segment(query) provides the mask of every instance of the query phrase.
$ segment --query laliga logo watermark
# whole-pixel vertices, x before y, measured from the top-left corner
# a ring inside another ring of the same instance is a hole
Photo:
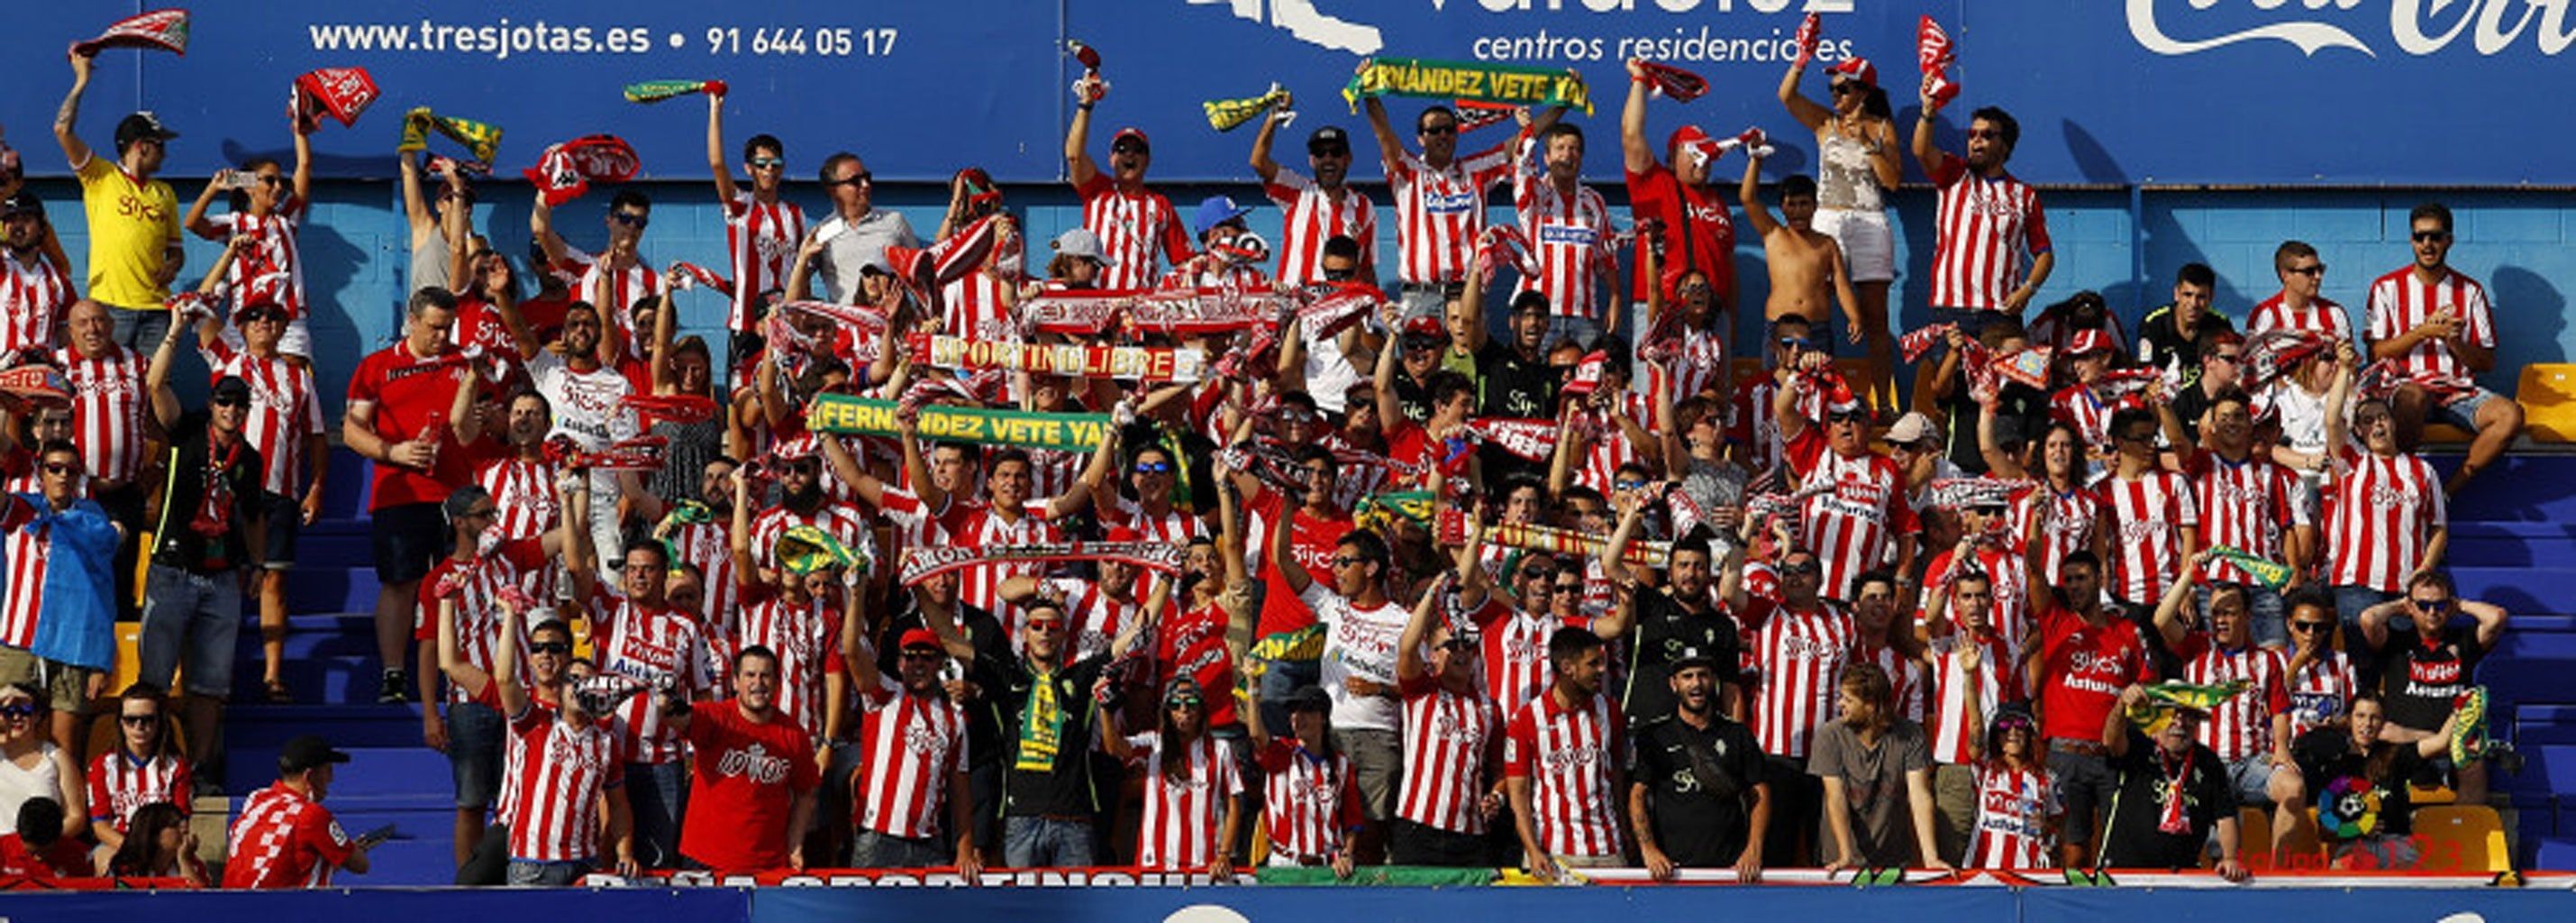
[[[2507,50],[2528,31],[2541,54],[2556,56],[2576,42],[2576,27],[2567,22],[2571,0],[2389,0],[2389,37],[2399,51],[2414,57],[2438,53],[2466,33],[2480,56],[2492,56]],[[2126,21],[2134,39],[2144,48],[2159,55],[2180,56],[2247,41],[2274,40],[2290,43],[2310,57],[2330,48],[2347,48],[2375,58],[2378,53],[2352,32],[2334,24],[2311,20],[2278,22],[2200,39],[2180,38],[2165,32],[2166,22],[2188,20],[2194,12],[2210,10],[2222,0],[2184,0],[2189,12],[2175,11],[2171,0],[2127,0]],[[2337,11],[2352,11],[2361,5],[2362,0],[2300,0],[2301,8],[2315,13],[2331,5]],[[2288,6],[2288,0],[2251,0],[2255,9],[2271,13]],[[2168,9],[2167,20],[2159,21],[2158,6]]]

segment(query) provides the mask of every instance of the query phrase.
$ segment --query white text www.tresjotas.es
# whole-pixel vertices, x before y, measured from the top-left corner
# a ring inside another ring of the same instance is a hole
[[[360,51],[476,55],[503,61],[515,56],[621,54],[698,51],[711,56],[877,57],[892,55],[900,32],[894,28],[763,26],[713,26],[690,29],[667,29],[644,26],[566,25],[539,20],[519,24],[505,18],[485,25],[456,25],[424,19],[413,23],[351,23],[307,25],[311,47],[318,51]]]

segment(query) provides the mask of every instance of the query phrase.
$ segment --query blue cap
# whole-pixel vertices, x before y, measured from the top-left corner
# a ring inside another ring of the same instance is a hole
[[[1220,195],[1209,197],[1201,202],[1192,223],[1193,236],[1203,238],[1209,231],[1222,224],[1241,219],[1253,209],[1247,206],[1239,206],[1229,197]]]

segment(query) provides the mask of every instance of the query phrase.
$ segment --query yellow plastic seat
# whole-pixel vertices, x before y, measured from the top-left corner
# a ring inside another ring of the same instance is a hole
[[[2409,797],[2412,804],[2418,807],[2437,805],[2450,805],[2457,801],[2457,792],[2446,786],[2424,787],[2409,783]]]
[[[2525,412],[2525,434],[2535,442],[2558,443],[2576,442],[2576,364],[2533,364],[2525,367],[2519,380],[2515,399]]]
[[[2500,815],[2487,805],[2440,805],[2416,809],[2412,821],[2414,833],[2427,842],[2420,866],[2428,871],[2503,872],[2511,870],[2511,860]]]

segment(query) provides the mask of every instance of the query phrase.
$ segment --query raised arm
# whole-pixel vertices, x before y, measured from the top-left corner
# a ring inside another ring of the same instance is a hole
[[[1640,174],[1651,170],[1656,162],[1656,153],[1646,135],[1646,113],[1648,90],[1640,60],[1632,59],[1625,65],[1631,82],[1622,110],[1620,123],[1623,165],[1627,173]]]
[[[299,207],[309,209],[311,202],[312,170],[312,151],[309,133],[297,131],[292,134],[295,162],[290,178],[294,201]]]
[[[2154,614],[2154,625],[2168,649],[2179,647],[2184,641],[2196,612],[2194,585],[2201,569],[2212,556],[2205,550],[2193,554],[2162,598]]]
[[[1940,101],[1931,92],[1933,80],[1932,75],[1926,75],[1923,80],[1919,100],[1921,107],[1911,140],[1912,152],[1927,174],[1937,175],[1950,156],[1939,149],[1934,136]]]
[[[206,215],[216,195],[229,189],[238,172],[228,167],[217,171],[203,186],[199,195],[192,203],[181,223],[184,228],[204,240],[219,241],[225,238],[225,231]]]
[[[93,155],[92,149],[76,135],[76,122],[81,101],[90,80],[94,63],[94,53],[90,55],[74,54],[70,55],[70,63],[75,79],[59,109],[53,128],[57,140],[71,166],[76,170],[87,164]]]
[[[543,196],[535,197],[530,214],[530,229],[533,241],[538,244],[549,264],[559,264],[566,258],[567,246],[553,228],[552,209]],[[614,324],[603,324],[613,329]]]
[[[738,194],[738,188],[731,174],[725,151],[723,132],[723,107],[725,96],[710,91],[707,95],[708,111],[706,138],[707,160],[715,185],[720,205],[730,208]]]
[[[1295,559],[1292,552],[1293,519],[1297,508],[1284,501],[1279,508],[1279,521],[1271,524],[1267,550],[1271,564],[1292,594],[1302,596],[1315,581]]]
[[[1086,76],[1075,85],[1078,101],[1065,138],[1063,156],[1067,166],[1067,177],[1070,184],[1078,189],[1091,183],[1099,174],[1098,166],[1086,150],[1093,109],[1099,97],[1105,95],[1105,87],[1100,85],[1095,78]]]
[[[1794,61],[1784,74],[1777,90],[1779,100],[1796,121],[1810,131],[1819,130],[1833,115],[1828,108],[1805,97],[1800,91],[1800,86],[1810,62],[1802,58]]]
[[[1265,113],[1252,145],[1249,160],[1251,168],[1264,184],[1274,182],[1280,169],[1272,154],[1276,133],[1287,115],[1293,112],[1291,97],[1283,97],[1280,102]]]
[[[1371,96],[1364,100],[1363,106],[1373,135],[1378,144],[1380,157],[1390,174],[1390,182],[1395,168],[1403,162],[1404,152],[1400,141],[1391,125],[1383,103],[1379,97]]]
[[[1613,589],[1614,605],[1591,624],[1594,634],[1606,640],[1620,640],[1636,620],[1639,594],[1655,591],[1641,585],[1633,570],[1623,565],[1626,550],[1638,527],[1643,509],[1632,493],[1618,492],[1612,500],[1619,508],[1620,518],[1603,551],[1604,571]]]
[[[2488,602],[2462,599],[2458,604],[2460,611],[2470,616],[2477,623],[2476,640],[2482,651],[2492,651],[2501,638],[2509,620],[2508,611]]]
[[[520,680],[518,666],[523,629],[524,613],[509,601],[496,602],[502,613],[499,635],[494,645],[494,676],[486,679],[497,679],[499,684],[497,691],[504,717],[519,715],[530,703],[530,692]],[[442,619],[449,622],[442,625],[442,659],[449,653],[446,645],[452,644],[454,597],[442,601]],[[457,674],[451,669],[447,673],[453,683]],[[468,687],[469,692],[479,693],[479,688]]]
[[[1757,231],[1757,239],[1767,237],[1781,226],[1772,216],[1759,194],[1760,171],[1762,159],[1748,150],[1746,166],[1738,189],[1739,197],[1748,222]]]

